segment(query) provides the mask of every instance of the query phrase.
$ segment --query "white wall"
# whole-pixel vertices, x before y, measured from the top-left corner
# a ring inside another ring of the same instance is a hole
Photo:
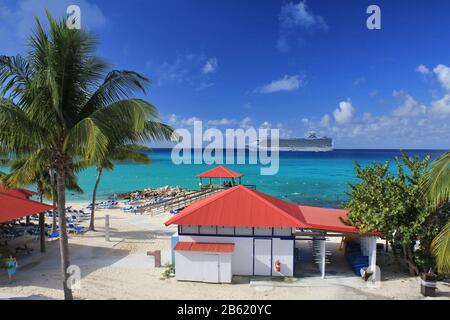
[[[179,241],[200,242],[225,243],[234,243],[235,247],[234,251],[232,255],[232,275],[253,275],[253,238],[249,237],[231,237],[209,236],[199,236],[195,235],[191,236],[181,235],[179,237]],[[178,266],[178,260],[177,262],[177,268]]]
[[[231,283],[232,278],[231,263],[231,253],[211,253],[188,251],[175,251],[176,267],[175,275],[177,280],[210,282]],[[217,263],[213,260],[217,257]],[[218,263],[220,267],[217,266]]]
[[[284,240],[277,238],[273,238],[272,246],[273,262],[272,272],[272,276],[293,276],[294,274],[293,266],[294,258],[293,254],[294,250],[294,240]],[[281,266],[279,273],[275,271],[275,262],[279,259]]]

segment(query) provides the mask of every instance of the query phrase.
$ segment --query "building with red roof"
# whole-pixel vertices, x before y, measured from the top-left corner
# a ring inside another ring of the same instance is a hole
[[[10,194],[2,193],[0,191],[0,223],[6,222],[21,218],[27,216],[44,212],[48,210],[52,210],[54,208],[52,206],[42,203],[26,199],[22,197],[17,197]]]
[[[33,196],[36,195],[38,195],[38,193],[33,191],[28,190],[19,188],[9,189],[5,187],[2,185],[0,185],[0,193],[2,193],[17,197],[28,199]]]
[[[197,175],[199,179],[200,190],[207,188],[228,187],[235,186],[237,183],[236,179],[239,179],[238,183],[241,184],[242,180],[243,174],[225,167],[223,166],[218,166]],[[212,182],[212,179],[220,179],[220,184],[215,186]],[[209,184],[205,186],[203,184],[203,179],[209,179]],[[222,179],[229,180],[229,182],[225,182],[222,186]]]
[[[373,257],[375,235],[361,235],[357,229],[343,222],[347,219],[347,210],[341,210],[297,205],[240,185],[215,194],[192,204],[167,221],[166,225],[178,225],[178,243],[173,246],[177,279],[210,282],[231,282],[232,275],[269,276],[293,276],[295,268],[295,251],[296,239],[300,234],[307,235],[318,244],[320,259],[319,268],[324,278],[325,272],[325,238],[326,234],[341,235],[351,235],[358,238],[364,238],[363,242],[367,244],[367,249],[372,255],[371,262],[375,264],[376,252]]]

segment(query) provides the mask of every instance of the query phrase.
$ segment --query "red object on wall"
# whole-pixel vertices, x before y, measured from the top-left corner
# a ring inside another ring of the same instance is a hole
[[[281,264],[279,260],[276,260],[275,265],[275,270],[276,272],[280,272],[281,268]]]

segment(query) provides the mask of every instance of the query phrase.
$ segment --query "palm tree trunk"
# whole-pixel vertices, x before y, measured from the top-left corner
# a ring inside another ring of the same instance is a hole
[[[45,240],[46,242],[45,227],[45,214],[43,213],[39,213],[39,221],[40,239],[40,250],[42,253],[46,251]],[[42,204],[43,200],[43,195],[42,197],[43,192],[44,191],[40,190],[40,201]]]
[[[97,176],[95,186],[94,186],[92,198],[90,223],[89,230],[95,231],[94,225],[94,223],[95,217],[94,219],[95,214],[95,210],[96,196],[99,183],[102,175],[102,171],[103,169],[102,167],[98,167],[97,170]]]
[[[54,171],[52,170],[49,171],[50,177],[51,190],[52,194],[53,208],[52,228],[52,233],[56,232],[57,230],[56,225],[57,227],[57,221],[55,211],[56,211],[57,203],[57,196],[55,178]]]
[[[66,227],[65,204],[65,174],[64,169],[60,169],[60,170],[56,172],[56,179],[58,202],[59,225],[60,239],[60,249],[61,263],[63,279],[63,284],[64,294],[65,300],[73,300],[72,292],[68,285],[69,275],[67,272],[67,270],[70,264],[69,257],[69,249],[67,232]]]

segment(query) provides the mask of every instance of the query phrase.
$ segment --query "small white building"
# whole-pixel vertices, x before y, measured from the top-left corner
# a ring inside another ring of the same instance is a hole
[[[339,232],[358,233],[354,227],[344,225],[338,217],[346,217],[346,211],[311,207],[299,206],[240,185],[221,192],[192,204],[164,224],[178,224],[178,241],[174,246],[176,280],[198,281],[220,283],[229,283],[234,275],[251,276],[276,276],[290,277],[294,275],[295,265],[294,252],[295,248],[296,230],[302,229]],[[323,263],[319,268],[325,275],[325,254],[323,254]],[[325,253],[325,242],[322,236],[318,241],[322,241],[323,253]]]

